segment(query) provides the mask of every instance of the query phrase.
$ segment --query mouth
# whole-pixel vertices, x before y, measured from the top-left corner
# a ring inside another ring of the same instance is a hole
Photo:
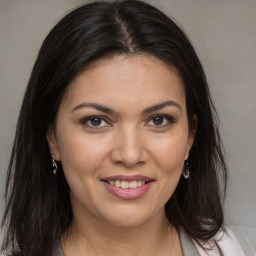
[[[123,181],[125,180],[112,180],[108,181],[106,180],[102,180],[105,182],[109,184],[118,188],[126,189],[130,188],[128,189],[133,189],[143,186],[145,184],[151,182],[149,181],[147,182],[143,180]]]
[[[109,192],[122,199],[135,199],[143,195],[149,189],[151,185],[154,181],[152,178],[139,175],[130,176],[120,175],[118,176],[114,176],[105,178],[101,180],[105,185]]]

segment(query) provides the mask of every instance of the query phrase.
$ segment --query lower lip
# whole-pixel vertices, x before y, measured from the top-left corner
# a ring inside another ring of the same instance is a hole
[[[152,182],[145,183],[145,184],[139,187],[133,189],[129,188],[124,189],[122,188],[117,187],[113,185],[108,184],[110,183],[103,182],[106,187],[111,193],[120,198],[123,199],[129,200],[138,198],[140,197],[147,192],[150,187],[152,183]]]

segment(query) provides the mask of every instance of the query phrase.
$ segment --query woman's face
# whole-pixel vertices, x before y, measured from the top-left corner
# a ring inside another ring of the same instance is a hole
[[[70,84],[67,92],[62,101],[57,115],[56,128],[55,132],[49,130],[47,137],[51,152],[56,160],[61,161],[66,179],[70,187],[70,194],[74,217],[81,216],[119,226],[132,226],[139,225],[164,214],[164,206],[172,195],[179,181],[184,163],[193,142],[194,131],[189,131],[186,109],[186,102],[183,84],[175,70],[152,56],[142,55],[138,56],[118,56],[98,61],[79,74]]]

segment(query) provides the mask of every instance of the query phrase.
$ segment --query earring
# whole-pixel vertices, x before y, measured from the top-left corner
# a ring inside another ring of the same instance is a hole
[[[186,160],[184,164],[184,165],[183,169],[182,174],[185,179],[188,179],[190,174],[189,169],[188,161]]]
[[[56,175],[57,171],[58,168],[56,163],[53,157],[52,158],[52,166],[54,167],[53,172],[54,175]]]

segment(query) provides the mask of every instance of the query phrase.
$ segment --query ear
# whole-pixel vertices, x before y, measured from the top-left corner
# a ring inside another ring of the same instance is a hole
[[[50,151],[52,158],[54,158],[54,160],[59,161],[60,161],[60,156],[58,147],[57,143],[56,136],[53,129],[51,128],[49,128],[47,132],[46,137]]]
[[[191,148],[193,144],[197,129],[198,121],[197,115],[194,115],[192,121],[191,127],[189,133],[188,139],[187,148],[185,159],[186,161],[189,157],[189,153]]]

